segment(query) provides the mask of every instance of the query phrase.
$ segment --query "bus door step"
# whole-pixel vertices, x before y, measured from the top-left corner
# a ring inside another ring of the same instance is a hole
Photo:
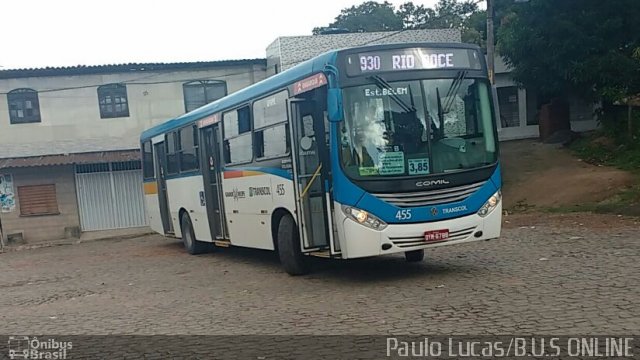
[[[214,244],[219,247],[226,247],[224,248],[230,247],[231,244],[229,240],[214,240]]]

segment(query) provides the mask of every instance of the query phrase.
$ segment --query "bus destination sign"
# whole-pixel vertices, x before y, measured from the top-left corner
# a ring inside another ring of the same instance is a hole
[[[353,76],[370,73],[415,70],[438,69],[481,69],[481,66],[477,51],[468,49],[446,48],[407,48],[403,49],[384,50],[376,52],[361,53],[349,55],[346,60],[347,74]]]

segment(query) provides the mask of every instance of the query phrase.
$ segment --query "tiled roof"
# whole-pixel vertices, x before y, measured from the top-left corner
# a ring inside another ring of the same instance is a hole
[[[64,140],[42,141],[27,143],[0,144],[0,159],[13,158],[32,157],[50,155],[60,155],[95,152],[102,152],[137,149],[139,148],[138,134],[132,134],[125,137],[109,137],[107,136],[99,138],[80,138],[73,140]]]
[[[27,77],[58,76],[104,74],[129,72],[181,70],[187,70],[208,69],[214,67],[251,65],[266,65],[266,59],[241,59],[239,60],[205,61],[199,62],[154,63],[135,63],[123,64],[101,65],[83,65],[64,67],[31,68],[21,69],[8,69],[4,70],[0,69],[0,79],[22,78]]]
[[[314,57],[326,51],[350,47],[385,44],[404,43],[441,42],[461,42],[461,32],[457,29],[423,29],[421,30],[408,30],[377,32],[351,33],[304,36],[286,36],[277,38],[267,49],[268,67],[274,66],[273,61],[278,62],[281,69],[285,70],[292,67],[301,62]]]
[[[113,162],[135,161],[140,160],[140,152],[137,150],[126,150],[124,151],[101,152],[61,155],[51,155],[32,157],[5,159],[0,159],[0,169],[9,168],[33,167],[44,166],[54,166],[80,164],[89,164]]]

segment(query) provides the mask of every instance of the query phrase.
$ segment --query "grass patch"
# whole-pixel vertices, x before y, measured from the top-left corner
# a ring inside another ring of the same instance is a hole
[[[575,155],[588,163],[595,165],[603,165],[615,167],[624,170],[629,171],[640,176],[640,141],[633,141],[618,143],[616,141],[600,132],[596,132],[584,136],[571,143],[570,148]]]
[[[613,167],[633,173],[637,181],[633,186],[623,189],[614,197],[596,204],[584,204],[576,206],[548,209],[553,212],[568,212],[585,211],[599,213],[611,213],[635,216],[640,216],[640,140],[617,142],[610,137],[601,132],[594,132],[575,140],[570,146],[571,151],[577,156],[589,164]]]

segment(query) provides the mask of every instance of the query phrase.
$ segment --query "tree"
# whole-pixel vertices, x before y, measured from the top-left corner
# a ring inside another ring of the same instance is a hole
[[[407,2],[401,5],[398,10],[394,9],[393,5],[388,2],[380,3],[373,1],[368,1],[357,6],[353,6],[342,10],[332,23],[325,27],[317,27],[313,29],[313,34],[319,34],[331,28],[339,28],[351,32],[389,31],[408,29],[429,29],[456,28],[462,31],[463,41],[475,43],[480,45],[484,42],[480,24],[483,12],[479,12],[476,2],[469,0],[440,0],[434,8],[428,8],[422,5],[416,5],[412,2]]]
[[[498,35],[498,51],[513,69],[512,75],[516,81],[530,89],[534,89],[547,98],[561,97],[570,92],[576,92],[586,96],[600,97],[608,101],[616,101],[626,96],[640,92],[640,62],[633,58],[634,52],[640,46],[640,2],[636,0],[612,0],[608,1],[594,0],[537,0],[511,7],[510,12],[503,19]]]
[[[367,1],[358,6],[354,6],[342,10],[340,14],[336,17],[334,22],[325,27],[317,27],[313,29],[313,34],[317,35],[330,28],[336,28],[345,29],[351,32],[364,32],[387,31],[399,30],[403,29],[402,19],[398,17],[392,4],[386,1],[383,3],[378,3],[374,1]]]

